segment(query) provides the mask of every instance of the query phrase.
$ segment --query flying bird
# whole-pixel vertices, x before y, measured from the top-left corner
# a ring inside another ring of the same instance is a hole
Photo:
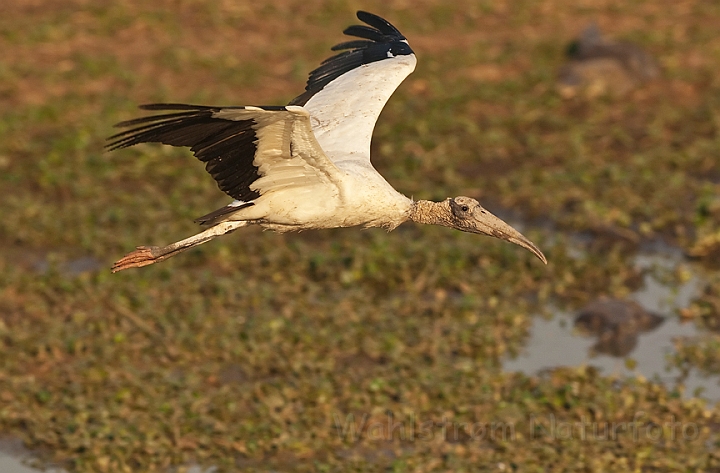
[[[378,227],[392,230],[405,221],[439,225],[506,240],[529,250],[546,264],[545,256],[533,243],[512,227],[485,209],[473,198],[461,196],[438,202],[411,199],[396,191],[373,167],[370,160],[370,143],[376,121],[387,100],[404,79],[416,68],[416,57],[404,35],[384,18],[359,10],[356,17],[367,25],[349,26],[343,34],[359,38],[335,45],[332,50],[341,52],[327,59],[309,75],[305,91],[286,106],[203,106],[180,104],[144,104],[141,109],[162,113],[122,122],[115,126],[130,128],[109,138],[108,149],[113,150],[143,143],[158,143],[189,148],[206,167],[220,189],[235,200],[195,221],[208,228],[193,236],[166,246],[141,246],[115,263],[112,272],[150,265],[245,226],[254,225],[280,232],[355,226]]]

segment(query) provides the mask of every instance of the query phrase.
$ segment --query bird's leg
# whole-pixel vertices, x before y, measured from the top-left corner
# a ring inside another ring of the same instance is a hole
[[[190,237],[163,247],[153,246],[140,246],[134,251],[128,254],[114,264],[111,270],[113,273],[130,268],[146,266],[169,258],[179,253],[209,241],[214,238],[231,232],[247,225],[247,221],[230,221],[220,223],[202,232]]]

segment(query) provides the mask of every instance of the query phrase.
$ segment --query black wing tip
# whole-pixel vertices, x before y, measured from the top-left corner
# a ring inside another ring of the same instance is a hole
[[[393,25],[387,20],[375,14],[362,10],[358,10],[356,14],[357,18],[370,26],[360,25],[351,25],[343,31],[343,34],[350,36],[363,38],[365,40],[369,40],[367,46],[372,43],[391,43],[401,41],[405,41],[406,37]],[[331,50],[350,49],[363,49],[363,46],[358,46],[356,41],[350,41],[335,45]]]
[[[366,23],[370,24],[369,21],[373,21],[379,19],[383,21],[387,21],[382,18],[370,12],[362,10],[358,10],[356,13],[356,17],[360,20]]]
[[[404,35],[388,21],[377,15],[359,9],[355,15],[367,25],[351,25],[343,31],[344,35],[362,38],[338,43],[330,49],[339,53],[324,60],[319,67],[311,71],[304,92],[289,102],[290,105],[304,105],[317,93],[334,80],[348,72],[360,66],[385,59],[414,54]]]
[[[153,103],[151,104],[145,104],[138,106],[138,109],[156,111],[184,111],[201,112],[226,110],[257,109],[268,111],[281,111],[286,109],[285,106],[273,105],[254,105],[232,106],[212,106],[177,103]]]
[[[138,108],[142,110],[153,111],[179,112],[159,115],[151,115],[119,122],[112,126],[116,128],[126,128],[138,125],[146,125],[151,123],[168,119],[178,119],[199,113],[217,112],[222,110],[239,109],[260,109],[266,111],[282,111],[286,110],[286,106],[213,106],[197,105],[177,103],[154,103],[138,105]],[[112,140],[126,134],[137,130],[129,130],[128,131],[117,133],[106,140]]]
[[[140,143],[135,140],[136,134],[148,129],[155,127],[169,119],[179,119],[200,112],[206,112],[220,109],[215,107],[174,103],[154,103],[138,105],[138,109],[152,111],[172,111],[177,113],[158,115],[153,115],[122,121],[112,125],[116,128],[132,128],[127,130],[119,132],[105,139],[107,143],[104,147],[105,150],[110,151],[129,147]]]
[[[138,106],[139,109],[144,110],[151,110],[155,111],[160,110],[203,110],[213,108],[219,108],[217,107],[212,107],[197,105],[177,103],[151,103],[149,104],[143,104]]]
[[[258,107],[250,106],[220,107],[159,103],[140,106],[142,110],[164,111],[169,113],[157,113],[131,120],[121,122],[117,126],[129,128],[108,138],[105,148],[110,151],[145,143],[159,143],[179,147],[189,147],[198,160],[205,163],[206,170],[215,180],[221,190],[237,200],[246,201],[255,199],[259,194],[248,187],[259,177],[258,168],[254,166],[253,161],[257,148],[257,138],[254,114],[239,119],[216,116],[217,111],[234,109],[265,110],[275,111],[287,109],[282,106]]]
[[[367,24],[372,26],[384,34],[390,36],[395,36],[399,39],[406,39],[398,29],[387,20],[375,14],[362,10],[358,10],[356,13],[357,18]]]
[[[349,49],[361,49],[369,47],[372,43],[372,41],[366,40],[353,40],[337,44],[330,49],[333,51],[337,51]]]

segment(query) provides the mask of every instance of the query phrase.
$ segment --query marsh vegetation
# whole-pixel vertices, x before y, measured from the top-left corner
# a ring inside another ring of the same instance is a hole
[[[720,468],[717,431],[720,409],[682,387],[641,376],[622,377],[584,365],[523,374],[503,370],[503,360],[522,352],[535,317],[574,312],[602,296],[621,299],[642,289],[648,270],[670,286],[698,277],[699,290],[688,305],[663,315],[698,326],[698,337],[678,339],[668,364],[713,375],[720,373],[720,164],[720,6],[717,2],[425,1],[354,2],[303,0],[267,2],[14,0],[0,8],[0,430],[73,472],[161,471],[194,463],[217,466],[220,470],[347,471],[709,471]],[[514,245],[445,229],[406,224],[394,231],[346,229],[280,235],[247,229],[155,266],[111,275],[109,265],[136,245],[173,241],[196,232],[193,219],[228,202],[187,150],[147,146],[106,154],[102,147],[115,122],[137,116],[136,105],[151,102],[260,105],[284,104],[302,90],[307,73],[328,55],[359,7],[386,16],[405,33],[419,58],[417,70],[397,91],[380,117],[373,144],[375,166],[402,193],[427,200],[467,194],[513,222],[546,253],[548,267]],[[590,21],[597,21],[605,34],[636,43],[658,59],[662,76],[621,96],[561,96],[555,82],[568,44]],[[643,268],[636,263],[637,251],[654,245],[673,248],[683,256],[669,268]],[[351,439],[337,432],[349,417],[374,427]],[[616,435],[583,439],[577,423],[614,428]],[[387,421],[405,424],[405,439]],[[419,438],[423,422],[431,435]]]

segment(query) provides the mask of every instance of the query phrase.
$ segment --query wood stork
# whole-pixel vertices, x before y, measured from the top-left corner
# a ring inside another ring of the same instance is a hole
[[[416,57],[405,37],[389,21],[370,13],[359,11],[356,17],[368,25],[351,25],[343,34],[360,38],[338,44],[331,49],[342,52],[326,60],[309,75],[305,91],[286,106],[239,106],[223,107],[176,104],[151,104],[139,108],[164,113],[122,122],[116,126],[132,128],[109,138],[108,148],[112,150],[150,142],[189,147],[224,192],[235,199],[232,203],[195,220],[209,229],[165,247],[141,246],[115,263],[112,272],[155,263],[252,223],[279,232],[355,226],[380,227],[391,230],[408,220],[420,223],[441,225],[472,233],[484,234],[509,241],[529,250],[546,264],[545,256],[533,243],[509,225],[483,208],[475,199],[461,196],[438,202],[411,199],[398,192],[375,170],[370,161],[370,145],[373,128],[383,107],[396,88],[415,69]]]

